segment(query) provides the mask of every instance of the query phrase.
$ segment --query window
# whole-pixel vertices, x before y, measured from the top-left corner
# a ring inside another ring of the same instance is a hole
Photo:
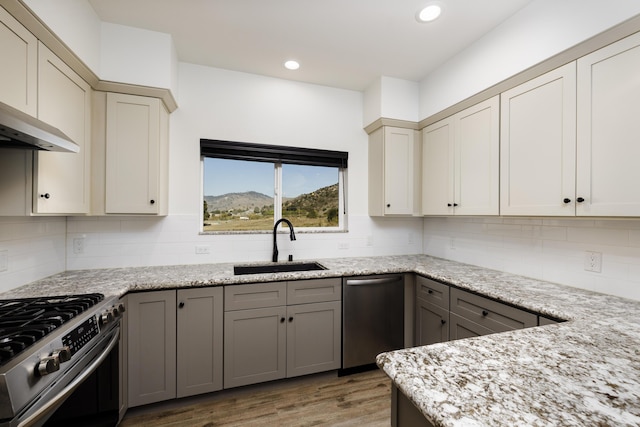
[[[230,231],[271,231],[276,220],[283,217],[289,219],[296,229],[319,230],[345,230],[345,210],[344,177],[347,164],[347,153],[334,151],[263,145],[202,139],[201,150],[203,170],[203,232]]]

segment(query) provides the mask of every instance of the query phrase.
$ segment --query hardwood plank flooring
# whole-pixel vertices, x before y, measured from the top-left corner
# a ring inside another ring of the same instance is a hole
[[[338,377],[335,373],[316,375],[223,391],[207,395],[130,409],[119,426],[124,427],[140,426],[157,427],[272,426],[290,427],[309,426],[373,426],[390,426],[390,395],[391,381],[380,369],[342,377]]]

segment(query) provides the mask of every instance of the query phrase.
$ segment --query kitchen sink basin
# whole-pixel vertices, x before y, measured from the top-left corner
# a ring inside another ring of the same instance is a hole
[[[255,265],[238,265],[234,266],[234,275],[259,274],[285,272],[299,272],[306,271],[325,270],[327,268],[316,262],[308,262],[294,263],[288,262],[290,263],[274,263]]]

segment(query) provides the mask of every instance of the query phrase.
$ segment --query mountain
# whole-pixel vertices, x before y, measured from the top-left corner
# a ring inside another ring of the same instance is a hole
[[[236,213],[252,211],[256,208],[262,209],[265,206],[273,206],[273,197],[260,193],[251,191],[242,193],[229,193],[218,196],[204,196],[209,212],[213,212],[217,210],[224,211],[232,210]],[[310,193],[303,194],[295,198],[283,200],[283,211],[313,212],[322,215],[332,208],[338,208],[338,183],[330,186],[324,187]]]
[[[208,210],[211,212],[218,210],[223,211],[233,210],[237,212],[251,211],[256,207],[260,208],[273,205],[273,198],[264,194],[252,191],[248,192],[240,193],[229,193],[218,196],[204,196],[204,200],[207,202]]]

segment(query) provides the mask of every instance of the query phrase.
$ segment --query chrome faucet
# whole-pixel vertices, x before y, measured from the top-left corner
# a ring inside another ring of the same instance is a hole
[[[290,240],[292,241],[296,240],[295,234],[294,232],[294,228],[291,222],[288,219],[282,218],[275,222],[273,233],[273,250],[272,261],[277,263],[278,259],[278,253],[276,237],[277,233],[277,227],[281,222],[285,222],[288,226],[290,230]]]

